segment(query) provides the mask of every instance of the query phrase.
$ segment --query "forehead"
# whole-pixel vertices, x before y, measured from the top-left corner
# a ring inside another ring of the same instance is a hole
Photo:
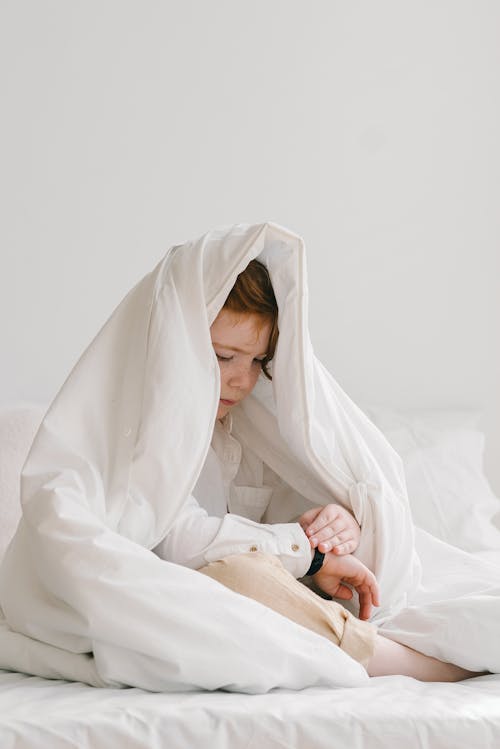
[[[248,314],[236,313],[223,308],[211,326],[211,338],[213,343],[247,353],[257,353],[262,355],[267,352],[271,327],[271,322],[253,313]]]

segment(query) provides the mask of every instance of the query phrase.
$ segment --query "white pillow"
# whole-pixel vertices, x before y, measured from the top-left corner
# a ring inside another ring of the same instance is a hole
[[[446,542],[468,551],[500,550],[500,501],[493,492],[483,472],[484,434],[476,427],[481,414],[476,411],[426,411],[422,410],[402,411],[376,406],[366,408],[367,414],[383,433],[403,460],[409,498],[415,524]]]
[[[0,408],[0,560],[17,526],[21,513],[19,497],[20,493],[20,474],[35,434],[44,414],[44,409],[40,406],[28,404]]]

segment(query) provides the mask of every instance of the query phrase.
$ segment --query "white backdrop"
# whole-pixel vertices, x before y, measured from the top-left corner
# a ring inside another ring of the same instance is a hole
[[[274,220],[302,234],[308,247],[311,335],[318,354],[354,401],[408,407],[477,407],[484,411],[482,426],[487,436],[486,470],[495,489],[500,493],[500,353],[498,343],[500,312],[500,4],[486,0],[352,1],[312,0],[0,0],[1,109],[0,350],[2,355],[0,401],[50,401],[81,351],[128,289],[160,259],[167,247],[221,224]]]

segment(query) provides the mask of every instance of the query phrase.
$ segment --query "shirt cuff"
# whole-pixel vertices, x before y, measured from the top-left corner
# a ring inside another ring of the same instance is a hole
[[[310,566],[313,554],[310,546],[310,542],[299,523],[267,524],[261,524],[242,517],[227,514],[221,522],[220,529],[213,541],[205,548],[203,553],[206,563],[220,559],[233,554],[239,554],[258,551],[276,556],[280,559],[284,567],[296,578],[304,576]]]
[[[314,551],[311,549],[310,542],[299,523],[288,523],[284,524],[273,524],[273,529],[276,535],[279,552],[279,557],[284,567],[296,578],[303,577],[309,569]]]

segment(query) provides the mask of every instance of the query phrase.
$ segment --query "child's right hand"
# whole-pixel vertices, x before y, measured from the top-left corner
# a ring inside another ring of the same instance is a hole
[[[329,504],[327,505],[313,508],[302,514],[298,520],[309,539],[312,548],[317,548],[324,553],[331,551],[339,555],[353,553],[359,545],[361,530],[351,511],[337,504]]]
[[[359,560],[351,555],[338,556],[330,552],[325,555],[323,566],[314,576],[314,580],[321,590],[333,597],[346,600],[351,599],[353,594],[348,585],[352,586],[358,593],[360,606],[359,618],[365,620],[370,618],[372,606],[380,606],[379,590],[377,581],[374,574]]]

